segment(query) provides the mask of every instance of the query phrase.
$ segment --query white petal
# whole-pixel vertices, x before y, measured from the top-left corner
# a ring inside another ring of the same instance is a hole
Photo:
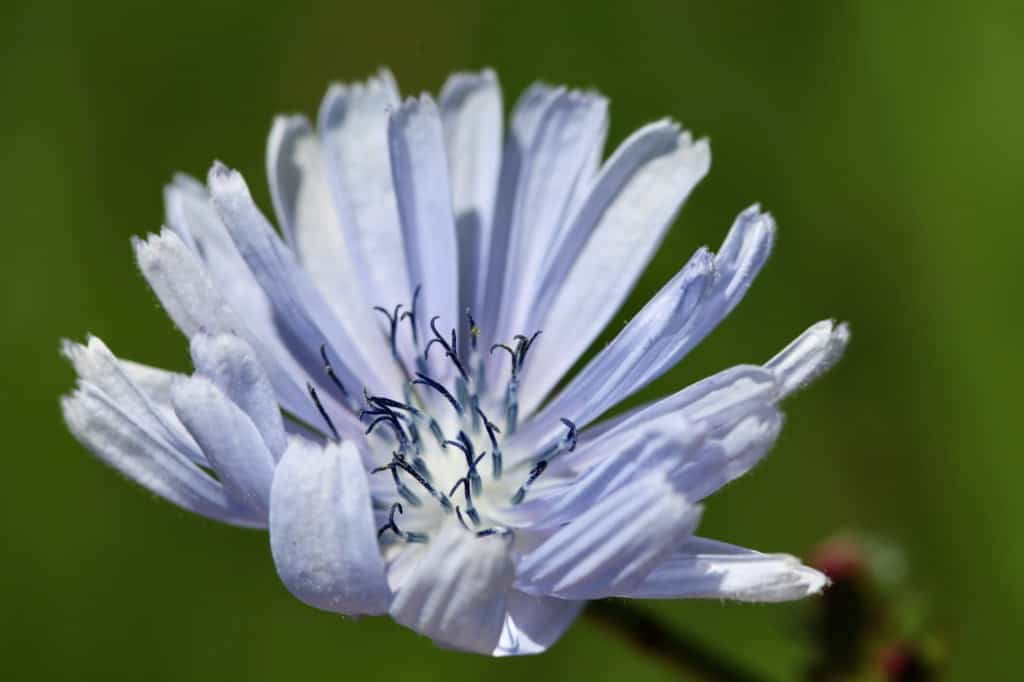
[[[160,410],[167,408],[171,409],[171,415],[174,409],[169,407],[171,400],[171,389],[174,383],[185,377],[187,375],[120,358],[118,362],[121,368],[128,377],[149,399]]]
[[[263,521],[234,507],[220,485],[193,463],[187,456],[168,445],[163,439],[135,421],[97,387],[87,384],[61,400],[63,414],[70,431],[99,458],[132,480],[154,493],[187,510],[226,523],[245,526],[261,526]]]
[[[389,121],[388,135],[391,163],[410,281],[422,287],[420,303],[424,312],[417,316],[421,338],[429,338],[429,318],[440,315],[443,327],[458,326],[461,320],[458,297],[458,251],[455,241],[455,229],[441,121],[436,105],[427,94],[418,99],[409,99],[393,113]]]
[[[350,246],[347,242],[332,198],[320,139],[304,116],[289,116],[276,118],[268,141],[267,162],[272,198],[286,239],[303,267],[325,295],[325,300],[347,332],[374,365],[391,363],[386,344],[382,343],[378,322],[373,316],[372,305],[365,296],[362,276],[355,268]]]
[[[499,339],[510,339],[516,334],[534,332],[532,313],[536,295],[550,254],[556,249],[568,227],[571,196],[595,147],[602,143],[607,117],[607,100],[597,94],[562,90],[544,111],[529,142],[519,175],[517,196],[508,246],[508,264],[504,273],[505,290],[500,317],[495,333]]]
[[[528,415],[582,354],[614,315],[653,255],[687,196],[708,170],[711,155],[706,140],[694,141],[673,122],[661,122],[645,127],[626,140],[609,161],[550,262],[527,324],[529,330],[541,329],[545,331],[525,369],[521,407]]]
[[[451,76],[445,84],[439,97],[439,106],[444,131],[459,251],[460,285],[460,301],[476,312],[483,309],[491,228],[496,199],[501,160],[503,116],[501,91],[494,72],[488,69],[478,73],[458,73]]]
[[[573,599],[593,599],[624,593],[633,589],[660,563],[693,532],[699,522],[702,507],[692,504],[676,490],[663,471],[655,471],[615,490],[547,539],[519,562],[516,587],[527,593]]]
[[[500,642],[492,654],[497,657],[536,654],[544,651],[556,642],[576,619],[586,602],[528,595],[517,590],[511,590],[507,598],[508,613]]]
[[[274,466],[274,459],[253,422],[240,408],[233,403],[207,378],[195,377],[177,384],[173,391],[173,402],[177,414],[199,444],[225,490],[236,506],[250,511],[254,518],[266,519],[269,507],[270,489]]]
[[[768,362],[765,366],[776,374],[782,386],[783,397],[803,388],[834,365],[842,356],[850,336],[848,326],[844,323],[837,325],[830,319],[813,325]]]
[[[753,602],[778,602],[802,598],[820,592],[829,582],[820,572],[802,565],[795,557],[783,554],[764,554],[748,549],[700,538],[694,538],[685,544],[664,563],[660,565],[637,587],[619,595],[624,597],[658,599],[696,598],[725,599]]]
[[[205,465],[206,461],[198,446],[173,413],[153,402],[131,376],[124,362],[116,358],[109,349],[99,338],[90,336],[86,347],[68,341],[62,342],[62,352],[72,363],[81,381],[94,385],[130,419],[162,439],[175,450],[181,452],[200,465]],[[153,372],[158,370],[148,368]]]
[[[133,245],[139,267],[170,317],[186,336],[190,337],[200,331],[212,333],[233,333],[242,326],[229,305],[207,274],[201,263],[188,249],[178,236],[164,228],[159,235],[151,235],[144,241],[133,237]]]
[[[270,532],[272,554],[280,577],[291,593],[304,602],[317,608],[349,615],[367,614],[376,615],[387,611],[390,596],[385,577],[385,566],[379,552],[366,474],[355,446],[351,443],[329,444],[325,449],[296,437],[291,443],[275,472],[271,493]]]
[[[288,330],[293,352],[306,368],[311,381],[320,380],[323,394],[337,397],[338,393],[323,377],[323,361],[320,357],[320,347],[326,346],[332,366],[349,393],[359,394],[364,387],[376,393],[387,393],[389,388],[398,386],[397,370],[389,364],[379,368],[380,376],[368,366],[360,350],[330,311],[320,294],[255,205],[243,178],[237,173],[218,163],[211,168],[209,179],[211,195],[215,205],[243,257],[272,304],[279,324]],[[388,375],[392,381],[389,387],[382,379]]]
[[[438,533],[431,537],[417,564],[394,597],[390,612],[396,621],[429,637],[437,643],[450,648],[490,655],[498,645],[507,612],[507,597],[514,575],[514,570],[508,538],[498,535],[478,537],[450,522]]]
[[[715,328],[729,314],[745,293],[770,254],[775,232],[774,221],[755,206],[740,214],[714,259],[701,249],[685,268],[655,296],[611,343],[594,358],[566,388],[547,405],[516,437],[524,439],[530,436],[546,442],[558,428],[558,418],[567,416],[582,427],[672,367]]]
[[[211,336],[204,334],[198,334],[193,337],[190,345],[193,362],[197,371],[212,380],[229,399],[246,413],[255,425],[275,460],[281,459],[287,444],[281,413],[268,377],[249,345],[239,337],[226,334]]]
[[[331,86],[321,105],[318,121],[334,202],[353,255],[353,263],[360,271],[364,284],[361,297],[371,306],[378,305],[390,310],[397,304],[410,305],[412,292],[407,272],[406,260],[392,177],[387,138],[388,116],[399,104],[398,94],[390,73],[384,71],[364,83]]]

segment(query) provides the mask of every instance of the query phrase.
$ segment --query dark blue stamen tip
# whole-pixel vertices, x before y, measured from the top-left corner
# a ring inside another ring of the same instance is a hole
[[[459,373],[465,380],[469,380],[468,374],[458,356],[457,351],[457,344],[456,331],[452,329],[450,341],[446,340],[437,328],[436,324],[440,316],[434,316],[430,322],[430,327],[435,337],[429,341],[425,349],[424,360],[429,357],[430,348],[436,343],[444,349],[445,354],[456,368]]]
[[[546,460],[541,460],[532,467],[525,482],[520,487],[512,497],[511,502],[514,505],[518,505],[524,500],[529,488],[536,480],[547,468],[548,464]]]
[[[497,535],[504,538],[511,537],[513,533],[510,529],[506,528],[493,527],[482,530],[476,532],[476,537],[480,538]]]
[[[340,441],[340,435],[325,409],[315,389],[311,384],[307,382],[307,389],[310,396],[321,416],[329,428],[336,441]]]
[[[410,322],[410,326],[413,340],[414,347],[418,348],[419,343],[418,336],[418,332],[416,324],[416,318],[417,304],[421,289],[421,285],[417,285],[414,290],[410,310],[402,313],[400,320],[408,318]]]
[[[416,372],[417,379],[410,382],[414,385],[418,384],[427,386],[433,389],[442,395],[452,406],[461,417],[464,412],[463,406],[443,385],[422,372]]]
[[[319,349],[321,357],[324,363],[325,372],[329,378],[339,390],[346,399],[349,397],[349,393],[334,371],[332,366],[328,359],[326,348],[326,344],[321,344]]]

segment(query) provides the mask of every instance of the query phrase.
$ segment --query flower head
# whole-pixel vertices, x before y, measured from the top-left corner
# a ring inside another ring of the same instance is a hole
[[[118,359],[97,339],[63,347],[79,375],[79,388],[62,402],[71,431],[101,459],[147,488],[185,509],[235,525],[269,528],[271,549],[281,580],[296,597],[315,607],[344,614],[385,614],[448,647],[495,655],[538,653],[562,635],[586,600],[608,597],[788,600],[819,591],[827,579],[788,555],[764,554],[696,536],[702,500],[755,465],[773,444],[783,422],[778,402],[835,363],[848,340],[846,326],[818,322],[764,365],[734,366],[661,400],[599,422],[611,408],[664,373],[713,330],[738,303],[770,254],[776,226],[756,205],[740,213],[717,253],[702,247],[609,344],[561,389],[555,387],[615,315],[693,187],[709,169],[710,148],[668,120],[644,126],[602,161],[608,103],[597,94],[535,84],[519,99],[504,133],[500,87],[491,71],[449,78],[436,104],[428,95],[402,102],[390,73],[327,91],[315,130],[302,116],[279,117],[270,135],[266,164],[282,239],[256,206],[240,174],[215,163],[205,186],[182,175],[166,188],[166,228],[134,244],[138,265],[166,310],[189,340],[195,374],[184,376]]]

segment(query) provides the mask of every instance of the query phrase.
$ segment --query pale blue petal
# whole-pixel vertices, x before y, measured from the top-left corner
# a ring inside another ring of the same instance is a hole
[[[477,537],[451,521],[434,535],[394,597],[390,612],[396,621],[428,637],[444,647],[490,655],[498,645],[507,614],[507,597],[514,575],[509,538],[499,535]]]
[[[775,375],[769,370],[756,366],[741,365],[724,370],[697,382],[671,395],[635,409],[583,431],[579,438],[578,446],[569,462],[578,470],[601,460],[605,454],[618,451],[620,439],[632,439],[635,432],[652,430],[668,418],[675,416],[703,425],[712,430],[775,403],[779,398],[779,387]]]
[[[618,489],[655,472],[672,472],[702,459],[708,430],[678,415],[672,415],[670,419],[630,431],[600,447],[603,456],[590,458],[600,462],[580,474],[574,473],[576,452],[563,455],[550,464],[540,484],[533,487],[524,501],[503,511],[502,522],[514,527],[543,530],[560,528],[586,512]]]
[[[264,521],[234,506],[221,486],[190,460],[186,454],[176,450],[161,437],[137,422],[94,385],[85,383],[77,391],[61,399],[63,415],[71,433],[100,459],[146,489],[186,510],[226,523],[243,526],[262,526]]]
[[[518,566],[516,587],[527,593],[573,599],[596,599],[631,591],[677,547],[690,537],[699,522],[702,509],[688,500],[677,490],[664,471],[655,470],[616,489],[545,540],[541,545],[523,557]]]
[[[550,110],[564,90],[538,83],[529,87],[519,98],[512,111],[509,128],[502,154],[502,162],[487,264],[486,289],[483,308],[476,312],[480,325],[484,347],[489,347],[492,342],[509,340],[498,336],[499,317],[503,307],[514,292],[505,288],[506,277],[511,263],[510,245],[521,214],[520,203],[526,200],[525,187],[537,162],[533,157],[541,150],[537,143],[542,122],[551,115]]]
[[[495,334],[499,340],[509,340],[516,334],[534,332],[533,307],[549,256],[557,249],[570,224],[570,205],[573,190],[579,182],[595,148],[603,141],[607,118],[607,100],[598,94],[561,89],[542,115],[530,140],[520,172],[508,247],[508,264],[504,274],[505,293]]]
[[[649,125],[629,137],[609,160],[559,246],[551,256],[535,300],[531,304],[527,330],[544,329],[525,369],[520,405],[525,415],[530,413],[578,359],[614,315],[655,252],[687,196],[709,169],[710,153],[706,140],[695,141],[676,124],[666,121]]]
[[[739,302],[770,253],[775,231],[774,220],[754,207],[740,214],[715,257],[701,250],[680,273],[654,297],[612,342],[594,358],[566,388],[560,393],[517,435],[517,439],[545,442],[558,434],[560,417],[568,417],[582,427],[669,369],[710,333]]]
[[[711,495],[727,484],[746,473],[764,457],[774,444],[781,430],[783,419],[781,413],[773,407],[767,407],[758,412],[747,416],[732,425],[721,427],[708,438],[695,457],[671,475],[676,488],[692,500],[699,501]]]
[[[783,554],[763,554],[756,551],[701,538],[693,538],[682,546],[665,562],[654,569],[642,583],[633,589],[619,594],[624,597],[654,599],[704,598],[711,599],[728,599],[751,602],[779,602],[802,598],[820,592],[829,582],[820,572],[801,564],[795,557]]]
[[[786,396],[806,386],[833,366],[841,357],[849,340],[849,329],[845,323],[837,325],[831,319],[814,324],[768,362],[765,366],[776,374],[782,388],[782,395]]]
[[[547,407],[522,427],[514,437],[516,443],[545,443],[557,437],[562,429],[560,419],[564,417],[583,427],[659,372],[662,357],[668,359],[698,343],[696,324],[708,294],[715,282],[714,258],[706,249],[700,249],[683,269],[648,302],[607,347],[592,360]]]
[[[270,504],[270,536],[272,553],[281,580],[293,595],[304,602],[319,609],[350,615],[387,613],[390,596],[385,577],[385,567],[379,551],[367,480],[358,452],[352,443],[330,444],[325,448],[299,438],[292,440],[274,475]]]
[[[332,195],[356,266],[364,283],[360,297],[371,306],[378,305],[390,310],[397,304],[408,305],[412,296],[391,170],[387,138],[389,113],[399,106],[399,96],[391,73],[383,71],[364,83],[331,86],[319,110],[318,127],[323,146]]]
[[[517,590],[511,590],[507,598],[508,612],[500,641],[492,655],[499,657],[542,653],[558,640],[579,615],[586,602],[579,600],[565,600],[552,597],[544,597],[525,594]]]
[[[456,73],[447,80],[441,91],[438,104],[443,125],[459,252],[460,298],[462,304],[477,312],[483,309],[492,221],[494,214],[501,160],[503,118],[501,90],[494,72],[487,69],[477,73]]]
[[[455,240],[455,227],[441,119],[435,103],[427,94],[417,99],[409,99],[393,113],[389,120],[388,137],[392,169],[410,281],[422,287],[419,303],[422,307],[418,319],[420,338],[429,338],[429,319],[439,315],[443,329],[458,326],[463,322],[459,306],[458,251]]]
[[[364,387],[374,392],[387,392],[387,385],[366,365],[364,357],[327,307],[321,295],[255,205],[241,175],[217,163],[210,170],[209,183],[213,200],[239,251],[272,304],[277,321],[287,332],[293,354],[306,368],[305,377],[321,386],[321,396],[325,403],[330,399],[336,401],[333,417],[340,430],[350,430],[354,438],[358,426],[353,418],[342,410],[341,394],[324,376],[324,364],[320,354],[321,347],[325,347],[334,370],[350,394],[359,395]],[[390,364],[379,369],[395,370]]]
[[[224,394],[252,420],[275,461],[282,456],[287,444],[282,416],[269,379],[250,346],[240,337],[227,334],[212,336],[198,333],[192,338],[190,346],[193,363],[197,371],[212,380]]]
[[[177,414],[199,444],[222,486],[236,507],[249,511],[254,518],[266,520],[269,507],[270,490],[275,462],[260,433],[247,414],[231,401],[208,379],[196,376],[179,383],[173,388],[173,403]]]
[[[325,301],[347,333],[375,367],[391,363],[387,345],[381,341],[381,331],[369,300],[365,295],[362,276],[354,264],[355,255],[347,240],[333,202],[320,139],[304,116],[287,116],[276,118],[268,140],[267,155],[268,175],[273,203],[288,244],[305,270],[324,294]]]

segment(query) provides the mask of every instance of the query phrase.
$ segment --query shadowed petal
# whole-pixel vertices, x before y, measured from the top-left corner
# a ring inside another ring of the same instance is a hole
[[[282,416],[269,380],[249,345],[239,337],[227,334],[212,336],[197,333],[192,339],[190,346],[194,365],[197,371],[212,380],[222,392],[250,418],[260,433],[264,442],[276,461],[282,456],[287,445]]]
[[[699,522],[702,508],[689,502],[674,486],[664,471],[656,470],[616,489],[555,533],[519,562],[516,587],[530,594],[547,595],[570,599],[591,599],[607,597],[632,590],[677,547],[691,535]]]
[[[450,648],[491,655],[498,645],[505,622],[507,607],[506,600],[514,575],[509,539],[500,535],[478,537],[449,522],[440,532],[433,536],[394,598],[390,612],[396,621],[429,637],[437,643]]]
[[[426,314],[417,315],[421,338],[429,338],[429,319],[437,314],[445,327],[457,326],[461,321],[458,297],[458,254],[441,119],[435,103],[427,94],[417,99],[409,99],[390,116],[388,131],[388,143],[404,246],[410,281],[422,286],[421,303]]]
[[[508,613],[500,642],[492,654],[498,657],[541,653],[555,643],[575,620],[585,605],[586,601],[566,600],[550,597],[540,597],[526,594],[517,590],[510,590],[507,600]]]
[[[477,312],[483,308],[487,274],[487,258],[501,162],[503,115],[501,90],[494,72],[488,69],[477,73],[458,73],[451,76],[441,90],[438,103],[443,126],[459,252],[460,294],[461,304]]]
[[[270,502],[270,536],[272,553],[281,580],[294,596],[313,607],[348,615],[387,613],[390,596],[385,577],[385,566],[379,552],[366,474],[355,446],[350,443],[330,444],[323,448],[296,437],[291,442],[274,474]]]
[[[221,484],[236,506],[250,511],[255,518],[266,519],[269,507],[270,489],[274,466],[274,460],[255,424],[238,406],[233,403],[208,379],[197,376],[178,383],[173,390],[173,402],[177,414],[199,444],[215,472]]]

